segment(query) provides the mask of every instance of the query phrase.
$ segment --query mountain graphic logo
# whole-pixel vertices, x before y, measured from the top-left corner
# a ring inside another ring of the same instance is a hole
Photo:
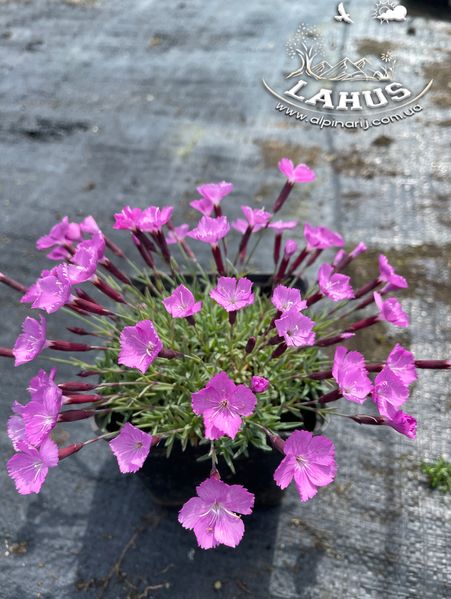
[[[317,26],[301,23],[284,44],[293,66],[286,68],[278,74],[278,81],[274,84],[262,78],[262,83],[266,91],[277,99],[276,110],[301,123],[305,122],[322,128],[331,127],[346,129],[367,129],[393,123],[423,111],[419,101],[430,89],[433,84],[433,79],[418,89],[412,89],[410,85],[403,84],[401,73],[394,74],[397,61],[390,47],[365,56],[344,55],[339,49],[342,44],[342,37],[332,31],[325,37]],[[381,1],[381,6],[387,9],[388,1]]]
[[[356,61],[350,59],[346,57],[333,66],[325,60],[311,67],[311,71],[316,78],[334,81],[368,81],[372,80],[381,81],[387,81],[392,79],[392,73],[385,67],[374,67],[366,58],[362,58]]]
[[[384,81],[388,82],[393,81],[395,60],[390,52],[385,52],[379,60],[375,59],[375,65],[366,58],[361,58],[354,60],[348,57],[341,58],[335,65],[324,59],[322,41],[319,34],[311,31],[302,25],[295,36],[287,45],[288,54],[293,58],[297,58],[300,62],[298,67],[286,76],[287,79],[304,75],[316,80],[339,81]]]

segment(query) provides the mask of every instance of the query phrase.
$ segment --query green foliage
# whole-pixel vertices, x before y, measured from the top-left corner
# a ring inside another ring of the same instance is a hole
[[[266,343],[277,332],[270,326],[276,313],[269,298],[254,286],[255,304],[238,311],[235,326],[230,325],[227,312],[209,297],[211,282],[205,279],[186,282],[181,277],[181,281],[166,283],[168,289],[155,289],[151,281],[143,282],[141,290],[130,288],[129,303],[123,306],[116,320],[108,320],[109,348],[96,362],[101,382],[110,385],[101,391],[105,396],[104,407],[113,408],[112,412],[103,417],[102,427],[112,431],[127,420],[152,434],[164,435],[168,456],[177,439],[185,448],[188,443],[205,445],[207,458],[211,449],[210,441],[204,439],[203,419],[192,412],[191,394],[203,388],[214,375],[224,370],[236,384],[250,384],[252,375],[265,376],[271,383],[267,392],[257,395],[258,402],[254,413],[244,420],[245,424],[234,440],[224,437],[214,442],[215,452],[223,457],[233,470],[233,459],[246,452],[249,443],[263,450],[270,450],[262,426],[274,432],[283,433],[303,426],[303,416],[311,407],[302,408],[303,402],[311,401],[324,393],[325,383],[302,378],[305,374],[319,370],[325,363],[319,349],[314,347],[290,348],[278,359],[270,359],[275,347]],[[168,359],[157,358],[144,375],[137,370],[118,366],[119,334],[124,327],[145,319],[152,320],[165,347],[184,354],[183,358]],[[179,282],[186,284],[198,299],[203,300],[203,309],[195,318],[195,326],[190,325],[186,319],[173,319],[164,308],[161,302]],[[258,336],[257,345],[251,354],[246,354],[245,347],[250,336]],[[318,329],[327,324],[315,314]],[[112,383],[122,383],[117,388]],[[261,331],[268,331],[263,338]],[[107,319],[101,319],[104,327]]]
[[[421,465],[422,472],[427,475],[429,484],[431,488],[440,490],[444,493],[448,493],[451,492],[451,463],[449,462],[442,456],[436,462],[430,463],[423,462]]]

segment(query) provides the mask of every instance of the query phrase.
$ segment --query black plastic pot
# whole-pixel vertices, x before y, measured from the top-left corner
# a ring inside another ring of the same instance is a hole
[[[154,501],[160,505],[167,507],[180,507],[191,497],[195,494],[195,486],[210,476],[211,460],[197,461],[208,452],[208,445],[194,447],[189,445],[183,452],[180,443],[174,445],[169,460],[166,456],[166,450],[162,442],[162,447],[157,446],[153,448],[143,466],[137,473],[149,490]],[[229,484],[240,484],[254,494],[256,507],[270,507],[279,505],[282,499],[283,491],[275,484],[273,474],[283,458],[282,454],[276,450],[270,451],[264,451],[249,445],[248,450],[248,456],[243,455],[234,461],[235,474],[220,457],[218,465],[222,480]],[[304,422],[304,430],[314,430],[322,423],[317,423],[315,412],[306,412],[311,418]]]
[[[195,487],[209,476],[211,468],[211,461],[196,461],[208,452],[208,446],[195,447],[189,446],[183,452],[180,444],[174,446],[169,459],[166,458],[166,451],[164,447],[154,447],[144,465],[137,473],[148,488],[154,501],[160,505],[168,507],[180,507],[191,497],[195,494]],[[248,452],[248,457],[242,456],[234,461],[235,473],[233,473],[220,457],[218,465],[222,480],[229,484],[240,484],[256,495],[256,506],[265,507],[278,505],[281,500],[281,490],[274,483],[273,474],[282,458],[281,454],[275,451],[266,452],[250,446]]]
[[[166,456],[166,449],[163,443],[152,448],[148,458],[137,474],[148,487],[154,501],[159,504],[168,507],[180,507],[195,494],[195,487],[209,476],[211,468],[211,460],[197,461],[208,452],[208,446],[189,446],[183,452],[180,442],[174,444],[169,460]],[[234,474],[220,456],[218,465],[222,480],[230,484],[241,484],[256,496],[255,505],[259,507],[269,507],[278,505],[282,497],[282,491],[274,482],[273,475],[283,456],[277,451],[264,451],[249,445],[248,455],[243,455],[234,461],[235,472]],[[252,274],[247,276],[265,293],[272,293],[271,274]],[[319,426],[315,412],[305,410],[304,415],[304,429],[312,431]],[[307,288],[305,281],[301,279],[295,286],[304,293]],[[186,276],[187,284],[193,280],[193,276]],[[113,430],[111,423],[107,430]],[[103,428],[99,418],[98,425]],[[217,275],[211,275],[212,279]]]

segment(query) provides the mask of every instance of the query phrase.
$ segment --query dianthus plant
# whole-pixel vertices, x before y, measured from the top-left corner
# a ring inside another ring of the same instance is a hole
[[[60,382],[55,368],[38,370],[28,385],[29,402],[14,402],[7,430],[15,452],[6,466],[20,494],[39,493],[51,467],[99,439],[106,439],[122,473],[138,472],[156,444],[166,447],[168,459],[172,450],[197,445],[211,462],[211,476],[197,486],[196,494],[183,505],[178,518],[183,527],[194,530],[199,545],[206,549],[222,544],[235,547],[245,532],[241,515],[251,514],[255,498],[251,489],[221,481],[221,468],[234,469],[234,461],[246,459],[249,446],[281,453],[280,463],[274,473],[274,483],[284,489],[293,482],[302,502],[311,499],[320,488],[333,482],[336,472],[334,443],[311,426],[313,414],[318,422],[333,414],[361,424],[387,426],[413,440],[417,421],[402,410],[420,368],[449,369],[450,360],[418,360],[409,350],[396,343],[382,363],[370,363],[363,354],[347,349],[345,342],[356,335],[369,336],[374,326],[408,327],[408,316],[392,294],[408,286],[383,254],[379,258],[379,276],[357,289],[345,269],[367,248],[363,242],[348,251],[341,235],[325,227],[304,223],[302,245],[286,237],[299,223],[276,218],[295,186],[313,183],[316,174],[307,166],[283,158],[278,166],[286,181],[271,211],[241,205],[243,216],[230,224],[222,205],[231,201],[233,185],[225,181],[198,186],[199,198],[190,203],[202,215],[195,226],[174,223],[172,206],[125,207],[115,215],[114,228],[127,231],[135,248],[134,262],[101,231],[92,215],[77,224],[66,217],[37,241],[37,249],[46,250],[53,263],[29,288],[0,272],[0,280],[21,294],[21,300],[39,313],[27,317],[12,348],[0,348],[0,355],[14,359],[15,367],[38,358],[73,364],[80,379]],[[96,437],[59,448],[51,436],[56,424],[94,418],[101,430]],[[250,273],[250,261],[265,234],[273,237],[273,272],[262,281]],[[46,315],[61,309],[77,320],[67,328],[79,341],[47,338]],[[203,245],[211,248],[213,267],[200,263],[193,250]],[[316,268],[324,251],[333,248],[336,255]],[[354,409],[336,410],[337,402],[350,402]],[[307,291],[303,277],[307,269],[312,285]],[[55,352],[66,352],[66,359],[52,357]],[[92,361],[79,358],[91,351]],[[371,408],[359,413],[368,399]]]

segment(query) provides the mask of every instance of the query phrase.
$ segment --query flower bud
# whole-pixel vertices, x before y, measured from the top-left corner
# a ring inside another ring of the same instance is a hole
[[[171,359],[183,357],[183,355],[181,352],[177,352],[173,350],[164,348],[159,352],[158,357],[167,359]]]
[[[75,443],[68,446],[61,448],[58,450],[58,454],[59,460],[61,460],[79,451],[84,445],[84,443]]]
[[[69,422],[76,421],[89,418],[95,416],[95,410],[68,410],[59,414],[58,421],[61,422]]]
[[[274,359],[279,357],[286,351],[287,347],[286,343],[284,342],[285,343],[281,343],[274,351],[271,356],[272,359]]]
[[[67,330],[72,333],[77,335],[84,336],[90,335],[91,336],[95,335],[95,333],[90,332],[85,329],[81,327],[67,327]]]
[[[265,392],[268,388],[270,384],[269,380],[263,377],[259,376],[253,376],[251,380],[251,390],[255,393],[261,393]]]
[[[298,249],[298,245],[296,241],[289,239],[285,242],[284,251],[284,253],[285,257],[289,258],[294,255],[297,251]]]
[[[245,349],[246,353],[252,353],[253,349],[254,350],[256,343],[256,338],[255,336],[251,336],[248,340]]]
[[[95,384],[85,383],[76,381],[70,382],[62,383],[57,386],[64,392],[72,392],[87,391],[95,389],[98,386]]]

